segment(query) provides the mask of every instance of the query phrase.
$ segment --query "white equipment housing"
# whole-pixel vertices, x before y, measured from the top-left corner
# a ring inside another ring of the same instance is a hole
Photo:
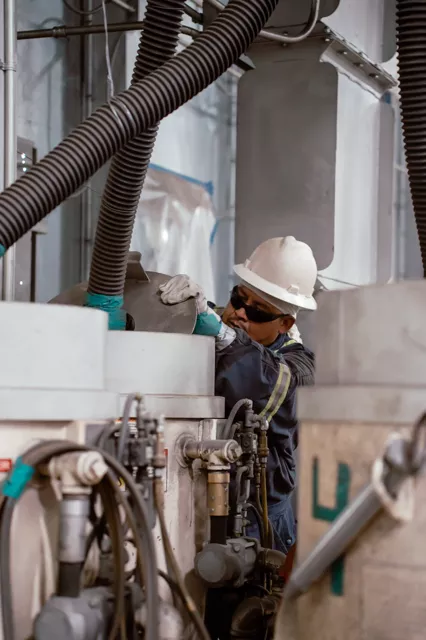
[[[89,309],[19,303],[0,303],[0,350],[5,364],[0,373],[0,467],[2,480],[18,456],[40,439],[67,439],[83,444],[90,439],[90,430],[99,431],[99,424],[118,417],[118,399],[116,394],[105,389],[105,350],[107,335],[107,314]],[[20,640],[31,635],[33,618],[43,602],[51,596],[55,589],[55,565],[57,526],[56,501],[52,493],[42,499],[47,499],[46,512],[41,503],[42,496],[31,488],[22,497],[17,507],[12,530],[12,554],[11,563],[13,600],[15,604],[16,638]]]
[[[202,612],[204,605],[205,587],[193,573],[195,555],[207,541],[209,532],[208,525],[206,478],[195,462],[190,471],[182,458],[179,444],[185,436],[195,440],[214,440],[219,437],[220,419],[224,417],[224,399],[214,395],[215,348],[214,339],[200,336],[144,332],[108,332],[107,349],[107,387],[120,393],[122,406],[127,394],[137,391],[142,392],[145,409],[154,415],[162,415],[165,419],[165,442],[167,465],[164,481],[165,491],[165,515],[171,542],[186,583],[193,599]],[[159,567],[166,570],[159,528],[154,536],[157,542]]]
[[[14,303],[0,303],[0,349],[5,365],[0,372],[0,470],[2,479],[18,456],[38,440],[67,439],[83,444],[92,444],[105,424],[120,417],[123,398],[129,392],[148,393],[144,397],[145,408],[155,415],[162,414],[166,417],[165,440],[169,458],[165,478],[165,510],[172,544],[192,595],[202,609],[205,592],[191,575],[195,553],[206,540],[208,523],[204,477],[194,483],[195,476],[176,457],[177,440],[184,434],[197,439],[212,439],[216,437],[217,420],[224,415],[223,399],[214,398],[214,341],[208,338],[148,333],[116,333],[107,331],[107,313],[79,307]],[[29,489],[22,497],[16,509],[12,533],[12,583],[17,640],[31,636],[32,621],[42,605],[56,589],[57,502],[53,492]],[[163,564],[161,538],[157,534],[156,541],[159,553],[159,565]]]

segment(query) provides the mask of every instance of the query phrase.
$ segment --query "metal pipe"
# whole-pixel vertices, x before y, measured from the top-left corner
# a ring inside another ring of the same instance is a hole
[[[73,36],[105,34],[104,24],[100,25],[82,26],[70,27],[65,25],[52,28],[53,29],[40,29],[25,31],[19,31],[17,34],[17,40],[23,40],[45,38],[65,38]],[[108,24],[108,33],[142,30],[144,23],[143,21],[134,21],[128,22],[112,23]],[[196,38],[202,32],[190,27],[182,26],[180,30],[182,34]]]
[[[184,10],[185,14],[191,18],[193,22],[197,23],[198,24],[202,24],[203,22],[203,17],[202,13],[193,8],[186,4],[184,6]]]
[[[207,488],[207,499],[209,514],[214,517],[227,517],[229,513],[229,493],[230,475],[229,471],[220,470],[208,471]]]
[[[293,36],[287,36],[267,30],[260,30],[259,37],[276,42],[280,44],[293,44],[301,42],[311,34],[318,20],[321,0],[312,0],[311,12],[305,28],[299,35]],[[219,11],[222,11],[225,7],[220,0],[206,0],[208,3]]]
[[[88,277],[90,261],[90,243],[92,239],[92,199],[91,182],[89,181],[86,185],[81,197],[82,203],[80,232],[81,244],[80,280],[85,281]],[[93,110],[93,101],[92,97],[93,85],[93,38],[92,34],[87,34],[87,38],[82,37],[83,72],[82,77],[82,121],[89,117]],[[93,13],[88,13],[85,26],[91,27],[93,22]],[[87,0],[87,11],[91,12],[93,8],[93,0]]]
[[[370,522],[382,508],[382,503],[374,487],[370,484],[362,491],[334,522],[304,561],[294,570],[284,591],[284,599],[290,599],[297,598],[308,590],[312,584],[321,578],[335,560],[339,558],[358,535],[363,528],[367,526]]]
[[[198,441],[190,437],[182,443],[182,453],[185,460],[190,460],[200,459],[208,463],[213,458],[228,463],[234,463],[241,456],[242,452],[240,447],[236,441],[230,440],[222,440]]]
[[[70,494],[63,497],[60,506],[60,518],[58,558],[59,562],[58,575],[57,596],[76,598],[80,595],[80,578],[85,559],[86,547],[86,528],[90,510],[89,495],[85,494],[79,495]]]
[[[16,106],[16,25],[15,0],[4,0],[4,53],[3,62],[4,84],[4,188],[6,188],[16,180],[17,166],[16,114],[15,110]],[[3,257],[2,272],[2,299],[6,301],[13,301],[15,294],[15,246],[12,246]]]
[[[123,0],[111,0],[113,4],[114,4],[120,7],[129,12],[134,13],[136,9]]]

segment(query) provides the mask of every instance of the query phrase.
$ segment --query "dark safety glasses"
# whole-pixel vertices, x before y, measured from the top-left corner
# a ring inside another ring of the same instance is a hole
[[[255,323],[266,323],[271,322],[283,316],[285,314],[280,314],[276,315],[256,308],[245,303],[238,290],[238,286],[235,286],[231,293],[230,303],[235,310],[244,309],[247,317],[248,321]]]

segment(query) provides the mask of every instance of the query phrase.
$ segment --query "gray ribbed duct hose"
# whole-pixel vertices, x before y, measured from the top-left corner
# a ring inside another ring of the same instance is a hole
[[[157,124],[129,142],[112,160],[101,204],[92,259],[86,305],[99,307],[110,312],[110,329],[125,329],[125,314],[118,309],[122,304],[127,263],[135,216],[158,130]],[[132,85],[140,81],[172,58],[175,53],[184,9],[185,0],[148,0],[132,80]]]
[[[397,0],[397,33],[400,98],[406,159],[412,200],[420,244],[424,273],[426,277],[426,2],[422,0]]]
[[[254,40],[271,15],[279,0],[232,0],[227,7],[207,30],[189,47],[143,80],[138,82],[103,106],[79,126],[39,163],[0,195],[0,255],[47,215],[51,211],[78,189],[108,160],[131,140],[147,130],[208,86],[237,61]]]

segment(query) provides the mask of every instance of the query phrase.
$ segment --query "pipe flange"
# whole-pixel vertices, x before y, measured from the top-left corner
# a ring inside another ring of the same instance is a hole
[[[177,463],[183,468],[187,468],[192,465],[192,460],[185,457],[184,452],[185,445],[188,440],[194,440],[193,434],[189,433],[182,433],[176,438],[174,446],[174,452]]]

